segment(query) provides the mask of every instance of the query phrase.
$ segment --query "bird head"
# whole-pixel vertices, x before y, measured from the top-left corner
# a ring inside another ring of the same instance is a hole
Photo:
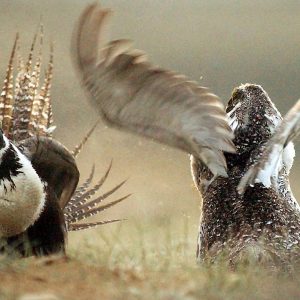
[[[282,119],[281,115],[263,88],[259,85],[246,83],[248,84],[243,84],[234,89],[231,97],[228,103],[226,110],[229,120],[230,125],[235,134],[235,143],[238,153],[243,152],[249,149],[249,147],[254,147],[267,141],[274,132],[275,128],[279,125]]]

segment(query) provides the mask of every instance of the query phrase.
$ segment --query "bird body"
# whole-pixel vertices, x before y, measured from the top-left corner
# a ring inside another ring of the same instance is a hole
[[[75,158],[97,125],[92,128],[72,153],[63,144],[52,138],[54,130],[50,89],[51,85],[53,69],[53,50],[51,46],[50,58],[43,82],[40,85],[41,62],[43,31],[41,27],[40,40],[40,49],[35,64],[33,59],[36,40],[38,35],[36,34],[32,43],[27,62],[25,64],[19,53],[16,77],[13,71],[14,59],[18,46],[18,34],[15,41],[9,62],[6,77],[0,98],[0,119],[3,131],[0,132],[0,252],[17,254],[22,256],[39,255],[46,255],[65,252],[68,231],[79,230],[119,221],[115,219],[95,222],[78,222],[89,217],[100,213],[126,199],[129,195],[100,206],[99,204],[107,198],[123,185],[125,181],[121,183],[109,191],[97,197],[95,195],[105,182],[111,168],[111,163],[105,174],[95,186],[91,186],[94,174],[94,166],[91,174],[87,180],[77,187],[80,175]]]
[[[293,163],[295,152],[292,140],[300,131],[300,101],[283,120],[265,91],[259,85],[245,84],[235,89],[225,112],[217,96],[207,89],[187,80],[184,76],[152,66],[141,52],[132,49],[128,40],[116,40],[105,43],[106,24],[111,12],[96,3],[87,7],[81,15],[74,31],[72,42],[72,54],[84,88],[88,91],[92,103],[98,110],[100,115],[109,125],[138,134],[187,152],[192,155],[192,172],[195,183],[203,198],[202,214],[199,233],[197,255],[200,260],[214,261],[226,253],[230,263],[235,264],[244,253],[248,252],[255,256],[257,260],[269,262],[274,265],[290,265],[300,258],[300,208],[291,191],[288,176]]]
[[[227,112],[229,120],[235,135],[234,143],[238,152],[234,154],[225,154],[228,168],[228,178],[217,178],[208,187],[206,184],[212,176],[211,172],[196,159],[192,157],[192,172],[195,183],[202,195],[203,203],[198,242],[197,257],[202,261],[215,260],[227,253],[230,263],[234,264],[241,259],[244,254],[250,251],[256,260],[272,265],[289,266],[300,259],[300,211],[299,206],[291,191],[288,177],[293,161],[295,153],[292,142],[287,145],[269,176],[264,172],[257,177],[257,182],[247,188],[243,194],[239,193],[237,188],[246,171],[256,162],[260,160],[266,144],[274,133],[282,118],[267,94],[260,85],[246,84],[235,89],[227,107]]]
[[[73,58],[82,80],[83,87],[88,91],[91,101],[107,124],[144,136],[185,151],[192,155],[192,172],[195,183],[202,195],[203,201],[197,252],[198,260],[213,261],[227,253],[228,260],[233,265],[247,253],[257,261],[264,261],[273,265],[290,266],[300,259],[300,217],[299,206],[291,191],[288,176],[293,163],[295,152],[291,139],[299,132],[300,108],[294,111],[295,120],[282,125],[282,118],[275,106],[261,86],[250,84],[242,85],[234,90],[225,112],[217,96],[181,75],[152,66],[139,51],[132,50],[126,40],[116,40],[106,43],[104,39],[106,22],[111,13],[96,3],[87,7],[81,15],[73,35],[72,46]],[[266,168],[260,166],[260,161],[264,161]]]
[[[0,154],[0,200],[2,209],[0,211],[0,237],[5,237],[20,233],[24,231],[30,225],[40,216],[45,202],[45,198],[44,183],[37,174],[30,161],[20,152],[18,148],[14,145],[0,132],[1,147]]]

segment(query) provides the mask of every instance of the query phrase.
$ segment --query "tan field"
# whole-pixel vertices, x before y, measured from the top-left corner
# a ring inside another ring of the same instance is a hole
[[[188,155],[145,139],[109,128],[100,122],[95,132],[78,158],[82,181],[87,177],[92,166],[96,164],[96,179],[101,177],[113,158],[113,168],[103,191],[104,192],[128,177],[127,183],[115,197],[133,193],[131,197],[116,207],[104,213],[103,218],[120,218],[127,219],[120,224],[110,224],[103,227],[69,234],[68,259],[59,258],[12,261],[3,258],[0,262],[0,299],[268,299],[300,299],[299,275],[292,278],[282,274],[270,274],[256,266],[242,267],[234,273],[223,266],[211,268],[198,267],[195,261],[196,240],[201,200],[192,182]],[[261,84],[284,115],[300,96],[300,40],[299,3],[295,1],[258,1],[146,0],[107,0],[100,3],[114,10],[111,33],[114,38],[128,38],[134,40],[136,47],[147,52],[151,60],[160,66],[178,71],[212,89],[226,104],[234,87],[247,82]],[[55,122],[57,127],[54,137],[71,149],[76,145],[97,120],[98,116],[81,88],[70,57],[70,41],[74,23],[82,10],[89,1],[83,0],[26,0],[0,0],[0,7],[0,83],[4,76],[15,33],[19,31],[23,56],[27,55],[34,34],[41,18],[45,28],[44,63],[48,60],[50,40],[55,42],[55,62],[52,96]],[[300,175],[300,143],[298,143],[291,179],[291,184],[296,198],[300,200],[300,187],[297,180]]]

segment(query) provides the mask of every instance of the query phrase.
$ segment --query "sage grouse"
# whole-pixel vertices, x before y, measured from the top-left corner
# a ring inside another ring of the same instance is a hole
[[[67,231],[78,230],[118,221],[120,220],[111,220],[88,223],[78,223],[76,222],[97,214],[127,198],[126,196],[101,206],[99,204],[123,185],[124,181],[106,193],[93,199],[92,198],[104,183],[111,168],[111,164],[105,174],[96,185],[91,187],[94,173],[93,167],[90,177],[76,189],[79,179],[79,172],[74,158],[79,152],[95,127],[95,125],[78,146],[71,152],[59,142],[51,138],[54,130],[50,90],[53,70],[53,50],[51,49],[50,59],[44,77],[44,81],[40,88],[41,61],[43,34],[41,29],[40,36],[40,49],[35,64],[33,61],[34,49],[37,37],[35,34],[28,58],[25,64],[18,50],[18,35],[16,38],[11,55],[0,99],[0,119],[2,123],[2,129],[0,136],[0,251],[24,256],[35,255],[46,255],[56,253],[65,253],[65,246],[67,235]],[[18,60],[16,77],[13,72],[14,60],[18,51]]]
[[[247,253],[256,260],[261,260],[277,265],[288,262],[293,262],[300,256],[300,220],[299,207],[290,190],[288,175],[293,162],[294,150],[291,140],[299,131],[299,104],[287,115],[287,119],[282,122],[280,114],[263,89],[259,85],[247,84],[235,89],[227,107],[227,116],[218,98],[207,89],[189,81],[183,76],[152,66],[140,51],[132,49],[129,40],[118,40],[104,43],[105,27],[111,11],[103,9],[97,3],[87,7],[82,14],[74,31],[72,43],[73,58],[81,76],[83,85],[89,93],[92,101],[102,117],[110,125],[142,135],[183,150],[192,155],[192,172],[195,183],[202,195],[203,201],[197,256],[202,261],[213,261],[227,254],[227,261],[233,264]],[[243,192],[249,183],[253,186]],[[250,172],[243,176],[250,167]]]

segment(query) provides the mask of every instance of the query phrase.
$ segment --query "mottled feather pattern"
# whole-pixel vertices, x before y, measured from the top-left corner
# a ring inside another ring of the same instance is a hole
[[[103,177],[99,180],[97,184],[93,186],[90,190],[85,189],[85,191],[80,196],[79,194],[80,186],[79,188],[76,197],[76,190],[74,197],[72,197],[69,203],[69,208],[65,208],[68,210],[68,209],[73,211],[73,213],[75,213],[79,206],[85,205],[86,202],[100,189],[106,180],[108,176],[112,166],[112,162],[111,162],[108,168]],[[87,185],[87,189],[90,185],[91,181],[90,182],[89,179],[85,182],[85,185]]]
[[[109,208],[121,202],[129,197],[131,195],[127,195],[116,200],[112,201],[105,205],[98,206],[101,202],[107,198],[120,188],[126,181],[122,182],[115,187],[109,191],[94,199],[90,200],[92,196],[96,194],[105,182],[108,176],[112,166],[112,162],[111,162],[106,172],[99,182],[91,188],[87,190],[90,186],[94,175],[94,166],[90,175],[86,181],[80,186],[76,190],[74,194],[70,200],[67,204],[64,209],[65,218],[68,230],[79,230],[93,227],[113,222],[119,221],[121,220],[112,220],[96,222],[88,223],[82,223],[76,224],[76,222],[80,221],[100,213]]]
[[[16,50],[19,37],[19,35],[17,34],[11,54],[6,74],[6,77],[4,81],[4,86],[3,86],[0,98],[0,119],[2,126],[3,131],[6,132],[10,132],[11,122],[12,122],[13,102],[13,63]]]
[[[243,193],[248,185],[252,185],[257,181],[259,173],[263,170],[267,170],[268,174],[272,174],[280,158],[284,153],[284,151],[291,141],[299,135],[300,131],[300,99],[290,110],[286,115],[279,126],[277,128],[274,134],[265,147],[265,149],[262,154],[260,160],[251,166],[244,176],[239,184],[238,189],[240,193]]]
[[[74,224],[72,223],[68,225],[68,230],[71,231],[76,231],[83,230],[95,227],[101,225],[99,226],[103,225],[116,222],[123,221],[120,219],[113,219],[111,220],[101,221],[97,222],[85,223],[80,223]]]
[[[277,267],[290,270],[300,262],[300,208],[290,188],[288,175],[293,163],[294,152],[286,130],[284,136],[277,134],[287,128],[284,122],[288,121],[289,128],[294,128],[297,123],[295,115],[299,108],[290,111],[281,123],[280,114],[267,94],[261,86],[253,84],[244,84],[235,89],[228,103],[227,112],[232,121],[231,125],[235,135],[234,142],[237,150],[236,154],[225,153],[228,166],[228,178],[219,177],[210,183],[213,174],[197,158],[193,157],[192,162],[192,170],[195,183],[202,195],[203,202],[198,241],[198,247],[197,256],[200,261],[214,262],[225,255],[232,266],[244,259],[253,261],[273,268]],[[281,163],[270,171],[271,185],[254,179],[263,179],[260,173],[265,164],[259,165],[264,161],[268,146],[277,151],[274,147],[274,140],[281,144],[281,151],[284,147],[285,141],[289,141],[282,153],[277,154]],[[252,170],[253,166],[259,171],[253,176],[252,186],[244,185],[245,191],[241,193],[240,186],[244,179],[248,180],[247,170]],[[281,138],[278,142],[278,135]]]
[[[89,130],[80,143],[81,144],[78,144],[72,152],[72,154],[74,157],[78,157],[77,156],[81,151],[85,144],[88,140],[92,134],[95,130],[99,122],[99,120],[97,120],[93,127]]]
[[[68,204],[68,206],[71,206],[76,203],[81,205],[81,202],[80,204],[79,200],[86,191],[90,185],[93,179],[95,170],[95,165],[93,165],[91,172],[89,176],[84,182],[84,183],[77,187],[74,193],[74,194],[70,200]]]
[[[86,213],[92,209],[94,207],[100,203],[115,192],[116,191],[126,182],[124,181],[122,182],[109,191],[93,200],[89,201],[92,196],[88,192],[82,196],[81,200],[85,202],[83,204],[78,206],[72,210],[72,214],[74,217],[75,218],[79,215],[85,214]],[[94,191],[96,190],[94,186],[93,190],[93,194],[97,192]],[[130,195],[128,195],[124,197],[121,198],[125,198],[124,199],[128,197]]]
[[[33,60],[33,54],[37,37],[37,34],[35,34],[30,50],[27,62],[25,66],[25,70],[23,73],[18,91],[18,92],[15,96],[14,108],[13,113],[13,126],[12,139],[15,141],[19,141],[28,138],[28,129],[32,108],[32,104],[35,96],[39,78],[36,77],[37,73],[35,71],[32,67]],[[36,61],[39,62],[39,60]]]
[[[72,222],[76,222],[80,220],[88,218],[106,210],[107,209],[123,201],[129,197],[131,195],[130,194],[125,196],[111,202],[105,205],[100,206],[98,207],[94,207],[103,201],[106,197],[103,197],[101,196],[94,200],[93,204],[91,205],[90,206],[88,202],[85,208],[79,211],[76,211],[75,217],[73,213],[73,215],[71,219]]]
[[[18,142],[34,135],[45,135],[50,136],[53,130],[49,130],[53,122],[50,101],[50,91],[53,68],[53,49],[51,48],[50,60],[42,88],[40,90],[40,81],[43,39],[43,30],[41,25],[40,34],[40,46],[38,55],[35,63],[33,65],[33,59],[36,41],[38,34],[35,34],[26,63],[25,64],[20,53],[18,42],[19,37],[16,38],[11,55],[6,77],[0,100],[0,116],[2,123],[2,127],[4,134],[14,142]],[[14,77],[13,71],[13,67],[16,51],[18,55],[17,73]]]
[[[40,47],[39,51],[33,71],[31,75],[33,79],[33,83],[35,84],[33,94],[33,99],[31,103],[30,115],[30,119],[28,125],[28,131],[30,136],[31,136],[35,135],[33,133],[36,129],[37,125],[36,123],[36,119],[38,115],[38,111],[37,109],[39,105],[40,102],[38,96],[39,92],[38,89],[40,82],[41,65],[42,61],[42,56],[43,36],[43,28],[41,25],[40,43]]]
[[[48,65],[47,71],[46,71],[44,83],[39,94],[38,98],[40,102],[39,105],[38,117],[36,121],[37,125],[37,134],[41,135],[52,136],[53,129],[56,129],[52,127],[53,121],[52,111],[51,98],[51,93],[50,93],[52,81],[53,73],[53,61],[54,57],[53,52],[53,46],[51,46],[50,59]]]

